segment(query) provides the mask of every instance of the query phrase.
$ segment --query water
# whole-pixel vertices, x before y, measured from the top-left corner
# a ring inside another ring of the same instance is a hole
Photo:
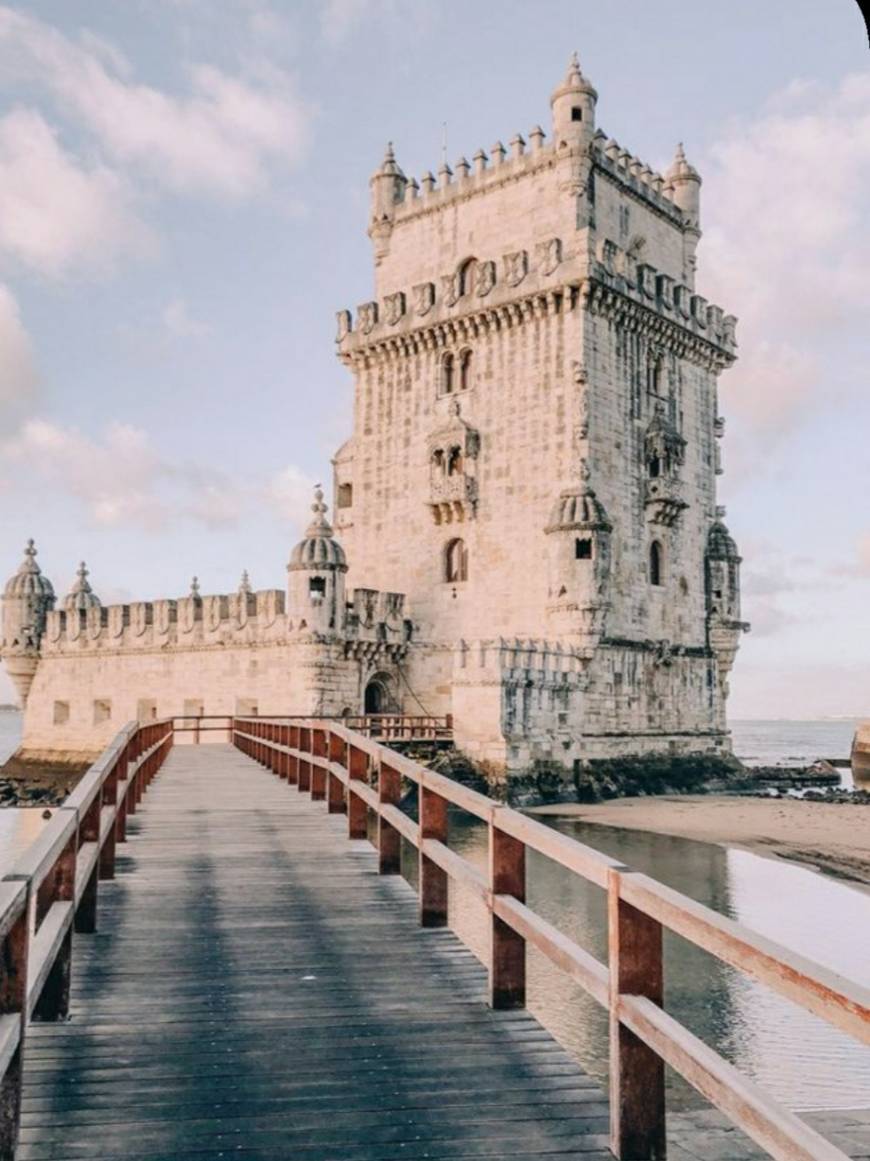
[[[864,985],[870,985],[870,895],[794,865],[705,843],[569,820],[549,820],[554,827],[650,875],[706,905]],[[677,937],[665,934],[666,1008],[689,1029],[786,1105],[795,1109],[865,1108],[870,1102],[870,1050]],[[528,1006],[588,1071],[607,1083],[607,1023],[604,1011],[533,949],[529,955]],[[604,892],[531,851],[527,863],[528,905],[604,963],[607,958]],[[450,922],[460,936],[485,962],[488,954],[488,927],[482,902],[458,887],[451,892]],[[486,867],[486,831],[463,815],[451,821],[450,845],[478,866]],[[704,1103],[679,1077],[668,1075],[672,1108],[698,1107]]]
[[[21,737],[22,717],[19,711],[0,710],[0,764],[6,761],[18,746]]]
[[[733,720],[729,722],[734,752],[747,765],[807,765],[819,758],[848,759],[858,719],[827,719],[813,721],[756,720]]]

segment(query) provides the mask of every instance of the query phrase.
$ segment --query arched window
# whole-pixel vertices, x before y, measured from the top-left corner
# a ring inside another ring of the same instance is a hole
[[[443,394],[451,394],[454,389],[454,357],[452,353],[448,352],[443,356],[441,366],[441,389]]]
[[[647,375],[647,382],[649,394],[656,397],[661,397],[662,393],[664,363],[661,355],[656,355],[651,358],[648,364]]]
[[[649,580],[651,585],[660,586],[663,584],[663,550],[661,543],[656,540],[651,543],[649,553]]]
[[[457,446],[450,447],[447,463],[447,476],[461,475],[464,467],[464,459],[461,447]]]
[[[445,467],[445,454],[443,449],[437,447],[432,454],[432,464],[435,471],[443,474]]]
[[[468,557],[467,548],[463,540],[456,538],[447,543],[445,551],[444,564],[445,564],[444,575],[447,582],[453,583],[466,581],[468,574]]]
[[[464,349],[459,356],[460,390],[465,391],[471,387],[472,379],[472,351],[469,349]]]

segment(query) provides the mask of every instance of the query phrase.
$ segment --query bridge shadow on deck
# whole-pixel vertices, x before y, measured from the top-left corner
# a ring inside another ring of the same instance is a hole
[[[134,820],[115,883],[101,885],[100,933],[75,939],[72,1017],[67,1024],[34,1026],[27,1051],[20,1157],[26,1159],[135,1158],[139,1161],[220,1158],[368,1161],[565,1156],[605,1161],[608,1110],[599,1089],[527,1012],[497,1013],[486,1008],[484,970],[451,932],[419,929],[414,893],[399,877],[380,877],[369,844],[347,842],[345,824],[229,746],[200,746],[175,749]]]

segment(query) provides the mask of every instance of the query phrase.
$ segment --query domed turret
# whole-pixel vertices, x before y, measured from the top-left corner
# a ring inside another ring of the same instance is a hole
[[[581,461],[581,484],[562,491],[552,508],[546,530],[548,536],[549,580],[548,618],[554,632],[560,636],[579,638],[586,644],[592,644],[601,636],[609,603],[607,593],[611,562],[610,546],[612,526],[604,506],[589,485],[589,472],[586,462]]]
[[[684,235],[684,278],[689,287],[694,287],[697,247],[701,236],[700,223],[700,196],[701,178],[696,169],[689,164],[685,156],[683,145],[679,144],[672,164],[666,175],[664,190],[671,196],[674,202],[683,212],[685,224]]]
[[[565,145],[571,146],[588,144],[595,135],[595,111],[598,93],[582,72],[575,52],[571,58],[565,79],[550,96],[553,122],[553,139],[557,149]]]
[[[708,618],[728,623],[740,623],[740,592],[739,569],[741,559],[735,542],[723,521],[726,509],[719,507],[716,511],[716,518],[709,528],[705,556],[705,571]]]
[[[403,201],[407,179],[395,159],[392,142],[387,147],[383,161],[370,180],[371,201],[369,235],[374,245],[376,261],[382,258],[388,251],[396,205]]]
[[[42,573],[36,561],[36,549],[32,538],[27,544],[23,562],[4,588],[3,599],[2,638],[0,642],[0,652],[8,673],[15,685],[22,703],[25,703],[38,663],[40,641],[44,631],[46,616],[54,607],[56,598],[52,584]]]
[[[288,615],[293,622],[304,622],[306,627],[322,631],[341,632],[345,606],[345,586],[344,575],[347,571],[346,553],[334,536],[333,530],[326,517],[327,507],[323,501],[323,492],[318,484],[312,509],[314,516],[306,531],[304,538],[293,548],[288,566]]]
[[[89,574],[85,562],[81,562],[77,574],[77,578],[70,591],[64,599],[64,609],[68,612],[78,611],[80,613],[86,612],[92,608],[99,608],[101,603],[98,597],[93,591],[87,578]]]

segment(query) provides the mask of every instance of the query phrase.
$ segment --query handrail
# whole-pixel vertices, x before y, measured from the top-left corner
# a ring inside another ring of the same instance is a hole
[[[399,873],[401,838],[418,848],[419,921],[426,927],[447,924],[448,881],[461,882],[485,902],[491,917],[490,1004],[497,1009],[525,1006],[526,944],[533,945],[608,1010],[610,1025],[611,1148],[617,1158],[647,1161],[665,1157],[665,1063],[673,1068],[773,1157],[783,1161],[848,1161],[846,1155],[746,1078],[663,1009],[662,929],[671,931],[864,1043],[870,1044],[870,989],[840,976],[584,844],[421,765],[341,723],[323,718],[298,720],[236,717],[231,725],[234,745],[315,799],[325,799],[329,813],[347,813],[349,838],[367,839],[369,809],[377,819],[376,846],[380,873]],[[525,903],[525,856],[529,848],[607,891],[609,964],[601,963]],[[489,867],[486,875],[447,845],[447,805],[462,809],[488,824]],[[419,824],[399,810],[402,778],[418,786]]]
[[[449,743],[453,738],[453,715],[440,715],[389,713],[335,716],[335,718],[325,717],[318,720],[334,721],[357,733],[391,742],[422,742],[429,741]],[[192,733],[197,743],[202,733],[230,733],[234,718],[233,714],[212,714],[191,713],[173,715],[176,734]],[[246,716],[246,720],[266,720],[287,723],[308,721],[307,715],[259,714]]]
[[[96,931],[99,881],[114,878],[116,846],[126,840],[126,824],[173,744],[173,722],[168,720],[140,725],[128,723],[90,767],[41,832],[0,881],[0,1092],[0,1159],[13,1159],[19,1132],[23,1054],[28,1020],[33,1014],[42,1020],[60,1020],[68,1014],[73,934]]]

